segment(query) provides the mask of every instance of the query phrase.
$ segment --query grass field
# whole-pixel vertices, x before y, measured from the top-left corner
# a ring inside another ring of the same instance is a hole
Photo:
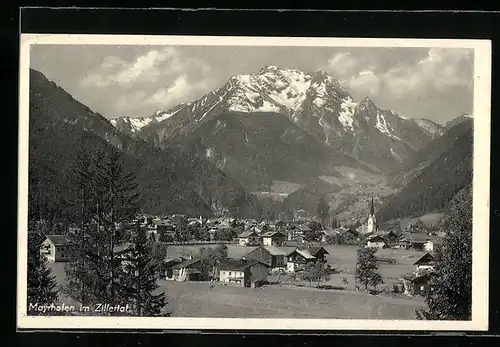
[[[327,257],[328,264],[332,267],[340,271],[340,273],[332,276],[330,280],[322,284],[343,287],[350,289],[354,289],[354,278],[358,246],[328,245],[324,248],[330,253]],[[380,264],[379,271],[388,287],[395,283],[399,283],[402,275],[415,269],[414,262],[425,252],[408,250],[382,249],[377,252],[376,256],[382,258],[390,258],[396,260],[395,264]],[[197,255],[201,246],[194,245],[184,246],[169,246],[167,250],[168,257],[191,256]],[[257,247],[244,247],[236,245],[228,245],[228,257],[239,259]],[[347,286],[341,283],[344,277],[349,281]],[[216,245],[209,245],[206,247],[216,247]]]
[[[361,292],[354,292],[326,290],[311,288],[296,288],[275,285],[256,288],[247,288],[224,286],[217,283],[213,284],[209,282],[181,282],[159,281],[160,288],[168,296],[169,306],[173,316],[182,317],[211,317],[282,318],[335,318],[368,319],[415,319],[415,309],[425,307],[423,300],[412,298],[392,298],[380,296],[376,296]]]
[[[426,307],[423,298],[390,297],[354,291],[354,275],[357,246],[324,246],[331,255],[327,256],[328,263],[341,272],[333,275],[329,281],[320,284],[341,288],[345,290],[324,290],[307,287],[287,286],[287,276],[281,278],[282,285],[271,285],[258,288],[245,288],[226,286],[209,282],[174,282],[159,280],[160,289],[167,295],[170,309],[173,316],[182,317],[245,317],[328,318],[415,319],[415,308]],[[402,275],[414,269],[413,263],[424,253],[415,251],[384,249],[377,252],[377,257],[396,259],[396,264],[381,264],[379,270],[386,283],[379,288],[397,283]],[[201,246],[169,246],[167,252],[169,257],[196,255]],[[65,285],[64,263],[48,263],[59,284]],[[240,258],[255,248],[228,245],[229,257]],[[66,303],[71,301],[62,294],[60,299]],[[341,283],[343,278],[347,278],[348,284]],[[277,279],[271,276],[270,281]]]

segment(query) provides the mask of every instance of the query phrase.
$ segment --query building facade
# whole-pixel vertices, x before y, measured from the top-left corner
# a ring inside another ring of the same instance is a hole
[[[226,284],[230,284],[243,287],[247,287],[256,286],[266,281],[268,272],[268,265],[256,260],[252,260],[248,261],[243,259],[239,260],[229,259],[219,266],[219,282]]]
[[[40,252],[46,257],[48,261],[55,262],[65,262],[70,261],[72,257],[71,253],[71,249],[70,245],[69,240],[66,235],[47,235],[41,246]]]

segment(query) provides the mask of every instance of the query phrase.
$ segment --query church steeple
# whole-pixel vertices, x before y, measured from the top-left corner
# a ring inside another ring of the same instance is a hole
[[[367,223],[367,232],[370,233],[375,232],[377,229],[377,225],[375,213],[374,204],[373,193],[372,196],[370,208],[370,210]]]
[[[372,195],[371,204],[370,210],[370,214],[372,217],[375,213],[374,206],[373,193]]]

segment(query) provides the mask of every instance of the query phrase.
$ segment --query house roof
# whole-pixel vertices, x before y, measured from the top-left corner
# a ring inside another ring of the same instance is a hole
[[[244,238],[248,237],[252,235],[257,235],[254,231],[250,230],[246,230],[248,231],[243,231],[242,233],[238,235],[238,237],[243,238]]]
[[[403,279],[408,280],[414,282],[419,282],[423,280],[427,277],[436,275],[435,271],[433,270],[423,270],[425,271],[413,272],[407,273],[403,275]]]
[[[329,254],[329,253],[324,247],[320,246],[315,246],[317,247],[309,247],[308,250],[311,255],[316,256],[317,253],[322,249],[324,250],[325,254]]]
[[[156,225],[169,226],[173,226],[172,222],[169,220],[153,220],[153,223]]]
[[[288,254],[283,250],[277,247],[273,246],[260,246],[265,249],[272,255],[279,256],[283,255],[283,256]]]
[[[404,235],[403,235],[401,239],[401,241],[415,242],[424,243],[429,240],[434,239],[433,237],[425,233],[408,233]]]
[[[175,262],[179,262],[181,261],[180,258],[168,258],[168,257],[164,259],[164,263],[169,264],[167,263]]]
[[[302,243],[297,240],[286,240],[283,242],[283,246],[292,247],[296,247],[300,245]]]
[[[368,239],[367,241],[374,242],[380,241],[384,241],[384,238],[380,235],[371,235]]]
[[[416,261],[413,265],[428,264],[432,262],[434,262],[435,258],[430,253],[426,253]]]
[[[286,236],[282,233],[278,231],[268,231],[262,234],[263,237],[272,237],[277,235],[278,236],[282,236],[282,237]]]
[[[376,235],[378,235],[383,236],[381,237],[392,235],[390,234],[395,235],[397,234],[392,230],[384,230],[382,231],[377,231]]]
[[[68,245],[70,242],[69,238],[65,235],[46,235],[47,239],[53,244],[57,246],[62,245]]]
[[[221,264],[220,263],[219,269],[222,270],[244,270],[253,266],[260,263],[261,264],[266,265],[264,266],[269,267],[269,265],[264,263],[264,262],[258,260],[254,260],[232,259],[228,259]]]
[[[310,253],[309,249],[303,249],[295,248],[293,251],[286,255],[289,256],[295,252],[297,253],[306,259],[315,259],[316,257]]]
[[[120,244],[113,247],[113,252],[116,253],[120,253],[124,252],[128,250],[134,246],[134,244],[129,242],[125,242],[125,243]]]
[[[180,262],[180,263],[173,266],[172,268],[175,269],[185,268],[190,266],[196,263],[200,262],[200,259],[185,259]]]

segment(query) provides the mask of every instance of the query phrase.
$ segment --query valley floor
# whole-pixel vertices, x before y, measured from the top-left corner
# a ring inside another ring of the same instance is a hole
[[[342,318],[365,319],[415,319],[415,309],[427,307],[423,299],[418,297],[374,295],[360,291],[354,291],[354,272],[357,246],[324,246],[331,255],[327,256],[328,263],[340,273],[331,276],[329,282],[322,282],[321,286],[330,286],[337,289],[324,290],[310,287],[307,283],[294,282],[292,286],[285,275],[280,278],[280,284],[267,285],[259,288],[246,288],[227,286],[214,282],[177,282],[158,280],[159,290],[166,293],[169,309],[175,317],[287,318]],[[384,249],[377,252],[377,257],[395,259],[395,264],[380,264],[380,272],[386,283],[378,288],[386,287],[391,288],[393,283],[398,283],[402,275],[414,269],[413,263],[424,253],[416,251]],[[168,246],[168,257],[177,257],[183,255],[196,255],[201,246]],[[64,263],[50,263],[49,265],[59,284],[65,285]],[[229,257],[240,258],[255,248],[228,245]],[[69,299],[61,295],[61,300],[69,304]],[[277,277],[269,276],[269,282],[275,281]]]
[[[159,280],[160,288],[168,296],[169,304],[173,317],[215,317],[238,318],[311,318],[378,319],[415,319],[415,308],[425,308],[424,301],[416,298],[393,298],[368,294],[363,292],[354,292],[334,290],[326,290],[304,287],[291,287],[276,285],[271,285],[258,288],[248,288],[225,286],[215,282],[175,282]]]

